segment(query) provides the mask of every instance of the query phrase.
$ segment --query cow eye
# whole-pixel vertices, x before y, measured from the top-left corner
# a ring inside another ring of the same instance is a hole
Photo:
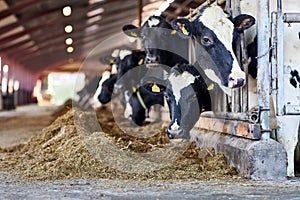
[[[207,46],[209,46],[213,45],[213,40],[210,38],[206,36],[204,36],[201,40],[202,45]]]
[[[170,101],[170,95],[166,93],[164,93],[164,94],[166,101]]]

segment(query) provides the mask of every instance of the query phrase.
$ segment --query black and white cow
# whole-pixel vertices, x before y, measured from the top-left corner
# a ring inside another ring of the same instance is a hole
[[[150,16],[140,29],[133,25],[127,25],[123,26],[123,32],[129,36],[142,39],[142,42],[146,52],[146,59],[145,63],[157,63],[165,65],[169,67],[175,66],[176,64],[187,63],[188,41],[181,38],[171,26],[169,23],[159,16]]]
[[[132,82],[134,83],[128,83],[133,80],[137,80],[136,79],[136,77],[126,77],[126,81],[124,78],[122,80],[123,75],[134,68],[144,64],[145,59],[146,55],[145,51],[135,50],[131,50],[123,49],[125,50],[120,50],[119,56],[116,60],[117,70],[118,77],[117,75],[117,81],[116,86],[115,84],[116,89],[120,89],[125,86],[125,90],[127,90],[131,88],[131,86],[135,86],[137,84],[136,81]],[[136,76],[136,74],[132,74],[132,76]]]
[[[131,120],[132,118],[131,125],[134,126],[142,126],[146,118],[149,117],[149,111],[152,105],[159,105],[163,106],[164,104],[164,94],[165,86],[156,83],[150,82],[152,83],[148,83],[144,84],[137,88],[133,88],[133,92],[129,99],[129,103],[132,109]]]
[[[93,99],[93,106],[95,109],[101,107],[102,104],[105,104],[111,101],[112,96],[113,98],[114,84],[116,83],[117,79],[117,68],[116,63],[117,55],[114,55],[114,56],[110,56],[109,60],[109,64],[110,66],[106,69],[104,71],[101,76],[101,78],[98,83],[96,91],[94,92]],[[115,53],[111,54],[113,55]]]
[[[113,97],[114,87],[115,84],[117,80],[117,74],[110,74],[108,79],[104,80],[104,81],[99,83],[98,89],[101,90],[99,94],[97,90],[97,92],[94,94],[98,96],[97,98],[101,104],[105,104],[111,101],[112,97]],[[104,79],[104,76],[103,77]]]
[[[129,36],[137,38],[141,38],[146,54],[146,59],[144,63],[147,64],[153,63],[160,64],[164,69],[168,71],[169,69],[177,64],[187,63],[188,41],[180,37],[167,21],[165,21],[162,17],[158,16],[150,16],[140,29],[133,25],[127,25],[123,26],[123,32]],[[133,124],[141,125],[147,116],[148,108],[137,107],[134,105],[141,105],[141,100],[137,99],[138,93],[131,94],[127,93],[129,95],[131,103],[126,105],[126,110],[127,116],[132,116]],[[161,99],[162,94],[148,92],[147,95],[144,92],[146,99],[153,99],[157,98]],[[140,72],[138,76],[142,79],[143,77]],[[137,85],[142,85],[139,83],[134,83]],[[147,72],[143,71],[143,75]],[[141,89],[145,92],[146,90]],[[151,102],[146,102],[151,104]]]
[[[231,94],[229,89],[243,86],[246,77],[238,62],[234,51],[234,47],[240,32],[250,28],[255,23],[255,19],[252,16],[243,14],[238,16],[231,21],[228,15],[224,12],[222,8],[218,6],[205,6],[200,10],[197,18],[190,22],[188,19],[182,18],[177,19],[172,22],[172,26],[183,38],[192,38],[195,45],[195,49],[196,59],[199,63],[208,77],[212,80],[220,85],[224,92]]]
[[[192,65],[182,64],[172,68],[168,78],[167,88],[165,92],[165,97],[169,107],[171,121],[168,127],[167,132],[167,136],[170,138],[189,138],[190,136],[189,132],[193,128],[195,124],[198,120],[201,113],[203,109],[207,111],[211,110],[211,102],[210,95],[208,90],[207,85],[197,69]]]

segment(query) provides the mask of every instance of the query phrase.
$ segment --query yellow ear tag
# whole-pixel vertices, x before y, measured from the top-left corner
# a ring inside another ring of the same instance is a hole
[[[176,30],[173,30],[169,33],[172,35],[176,34]]]
[[[160,92],[160,88],[154,83],[152,87],[152,92],[158,92],[156,93]]]
[[[137,88],[133,86],[132,89],[133,93],[135,93],[137,89],[135,89]]]
[[[142,65],[144,60],[145,59],[141,58],[138,63],[138,65]]]
[[[214,89],[214,83],[212,83],[207,87],[207,91],[208,89],[209,91]]]
[[[110,59],[110,64],[115,64],[114,59]]]
[[[136,37],[137,37],[137,33],[131,31],[130,34],[131,36]]]
[[[182,33],[185,35],[189,35],[189,33],[185,27],[185,25],[183,23],[181,26]]]

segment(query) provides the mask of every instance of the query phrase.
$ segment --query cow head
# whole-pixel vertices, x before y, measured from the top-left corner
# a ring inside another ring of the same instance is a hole
[[[102,84],[101,91],[99,95],[98,96],[98,100],[103,104],[105,104],[111,101],[113,92],[114,90],[114,84],[115,84],[117,79],[117,75],[115,74],[111,74],[109,78],[105,80]]]
[[[172,139],[173,138],[189,138],[189,132],[193,127],[199,118],[202,109],[209,110],[211,109],[211,102],[209,92],[205,83],[198,71],[194,67],[190,65],[180,65],[172,68],[168,80],[167,88],[165,92],[165,97],[169,107],[171,121],[167,130],[167,136]]]
[[[132,126],[142,126],[145,119],[148,117],[150,107],[157,104],[162,105],[164,104],[164,92],[166,87],[160,84],[158,84],[153,82],[149,82],[145,84],[144,84],[138,88],[133,88],[133,92],[129,100],[129,103],[131,107],[132,113],[131,117],[132,121]]]
[[[132,50],[121,50],[119,56],[116,63],[117,67],[118,75],[118,81],[116,85],[114,86],[118,89],[122,88],[125,80],[122,79],[121,78],[122,76],[130,70],[134,68],[143,64],[145,60],[145,53],[144,51]],[[131,79],[131,77],[128,77],[126,80]],[[137,83],[132,83],[135,84]]]
[[[173,67],[176,63],[186,63],[185,56],[187,48],[187,41],[180,38],[174,29],[172,29],[171,25],[167,22],[160,16],[150,16],[140,29],[133,25],[127,25],[123,26],[123,32],[129,36],[133,37],[137,37],[141,38],[146,52],[146,63],[158,63],[163,64],[167,66]]]
[[[195,44],[196,53],[196,59],[204,69],[205,74],[211,79],[222,87],[223,85],[227,88],[233,88],[243,86],[246,77],[239,64],[235,55],[233,48],[234,41],[238,34],[240,32],[250,27],[254,24],[255,20],[252,16],[244,15],[237,16],[232,22],[229,18],[226,13],[225,14],[220,6],[208,6],[201,9],[197,18],[191,22],[188,20],[183,18],[174,20],[172,23],[172,27],[184,38],[192,38]],[[215,64],[207,64],[212,61]],[[211,60],[209,62],[207,57]]]
[[[101,101],[103,100],[99,98],[102,92],[102,86],[104,82],[110,78],[111,74],[111,72],[109,71],[104,71],[102,74],[102,75],[98,84],[98,86],[96,92],[95,92],[93,97],[94,105],[98,105],[96,106],[99,107],[104,103],[105,103],[109,102],[105,99],[105,101]],[[110,95],[108,95],[108,96],[112,96]],[[108,94],[104,95],[106,96],[106,95]]]

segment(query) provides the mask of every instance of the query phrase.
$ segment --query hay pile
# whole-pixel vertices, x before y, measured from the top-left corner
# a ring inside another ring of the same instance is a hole
[[[99,111],[96,116],[94,112],[82,111],[71,109],[64,114],[56,119],[52,124],[45,128],[25,145],[19,146],[13,150],[10,148],[8,152],[4,149],[0,150],[7,153],[5,158],[0,159],[0,170],[7,170],[12,174],[26,180],[49,180],[66,179],[89,178],[125,179],[138,180],[184,180],[239,179],[242,177],[236,173],[235,169],[227,165],[224,157],[221,153],[215,155],[213,149],[200,148],[196,148],[193,142],[184,152],[167,166],[153,171],[147,171],[144,173],[130,173],[125,170],[116,169],[99,160],[95,154],[103,155],[103,151],[107,149],[96,149],[94,152],[89,149],[89,145],[95,145],[99,140],[99,135],[104,136],[123,152],[145,153],[161,149],[170,144],[169,140],[165,135],[165,130],[161,129],[158,133],[147,138],[139,138],[126,134],[114,123],[114,119],[109,109]],[[115,155],[110,155],[110,160],[114,163]],[[99,123],[93,119],[99,120],[102,129],[99,129]],[[126,164],[125,156],[122,161]],[[92,141],[87,144],[86,141]],[[80,118],[79,122],[76,118]]]

